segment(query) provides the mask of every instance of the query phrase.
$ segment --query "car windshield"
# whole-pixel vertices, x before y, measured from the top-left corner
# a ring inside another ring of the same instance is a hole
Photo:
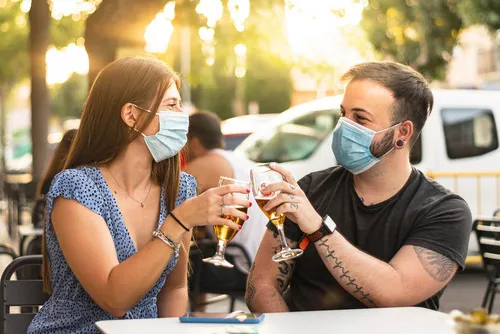
[[[245,134],[237,134],[224,136],[225,142],[225,149],[228,150],[233,150],[240,145],[243,141],[243,140],[247,138],[249,134],[247,133],[243,133]]]
[[[277,162],[279,163],[302,160],[308,158],[325,138],[333,129],[338,121],[339,115],[338,109],[331,109],[327,110],[315,111],[298,117],[288,122],[255,133],[247,138],[238,148],[247,158],[253,161],[261,163],[270,162]]]

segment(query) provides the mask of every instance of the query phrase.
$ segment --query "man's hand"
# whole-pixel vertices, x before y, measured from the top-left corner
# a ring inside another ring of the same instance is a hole
[[[270,211],[275,207],[277,214],[286,214],[287,217],[298,225],[301,230],[306,234],[310,234],[316,231],[321,227],[322,219],[313,207],[302,190],[297,183],[289,171],[276,164],[269,164],[271,169],[281,174],[285,179],[285,181],[271,184],[265,187],[261,191],[264,193],[280,192],[280,195],[271,200],[264,206],[264,210]]]

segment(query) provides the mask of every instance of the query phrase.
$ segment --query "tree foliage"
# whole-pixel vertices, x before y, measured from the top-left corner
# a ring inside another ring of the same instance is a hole
[[[79,118],[82,110],[82,107],[87,95],[87,89],[88,85],[86,76],[75,74],[73,74],[65,83],[55,85],[50,89],[51,103],[51,108],[53,115],[56,114],[61,119],[70,119]]]
[[[451,52],[456,43],[459,30],[463,25],[454,2],[446,0],[420,1],[414,0],[403,1],[397,0],[370,0],[369,5],[364,12],[361,24],[374,47],[383,57],[392,59],[396,61],[410,65],[428,77],[442,79],[445,73],[445,65],[449,61]]]
[[[179,71],[181,59],[179,52],[179,27],[188,22],[191,26],[192,45],[191,50],[191,75],[188,79],[192,86],[192,100],[197,108],[210,110],[216,113],[223,119],[235,116],[233,112],[233,105],[238,94],[238,89],[244,92],[242,97],[244,106],[253,101],[259,103],[259,113],[278,113],[289,107],[291,94],[293,89],[290,74],[290,65],[287,59],[287,43],[283,27],[283,1],[279,0],[268,1],[257,0],[251,1],[250,14],[243,32],[237,32],[227,12],[227,1],[223,1],[225,12],[222,18],[217,24],[215,30],[215,61],[212,66],[206,65],[206,58],[202,52],[202,43],[198,36],[198,28],[204,24],[204,20],[195,11],[195,3],[188,1],[181,2],[181,6],[176,5],[176,17],[174,21],[174,35],[169,46],[168,52],[174,54],[174,68]],[[246,46],[246,74],[242,79],[235,77],[236,58],[234,47],[240,43]]]
[[[0,107],[0,169],[5,168],[5,149],[7,140],[6,135],[6,126],[7,112],[6,103],[8,95],[16,83],[28,75],[28,65],[27,40],[28,32],[26,15],[21,10],[20,3],[7,2],[2,10],[0,10]]]
[[[457,4],[458,10],[466,25],[470,25],[479,24],[488,26],[491,30],[496,30],[500,29],[500,1],[496,0],[454,0]]]
[[[85,39],[85,47],[89,57],[90,68],[89,69],[89,85],[92,84],[99,71],[116,58],[119,47],[139,47],[144,48],[145,43],[144,38],[144,33],[147,26],[163,8],[168,0],[143,0],[139,1],[135,0],[103,0],[98,7],[96,11],[87,18],[84,35]]]
[[[28,75],[28,64],[27,41],[29,30],[27,26],[27,19],[26,14],[21,11],[20,6],[20,2],[16,2],[8,1],[6,5],[0,12],[0,86],[8,87],[9,89],[20,80]]]
[[[65,16],[58,20],[54,19],[51,19],[50,30],[51,28],[51,41],[53,45],[57,48],[62,48],[66,46],[71,43],[76,43],[79,38],[83,37],[85,26],[85,18],[81,18],[76,20],[71,16]]]

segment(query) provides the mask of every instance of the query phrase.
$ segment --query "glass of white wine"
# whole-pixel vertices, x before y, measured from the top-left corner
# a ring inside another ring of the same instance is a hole
[[[269,168],[269,165],[261,165],[252,169],[250,172],[252,187],[252,191],[256,201],[260,208],[264,213],[276,227],[280,238],[281,250],[272,257],[273,261],[278,262],[284,261],[295,258],[302,255],[303,251],[300,249],[293,249],[289,247],[285,236],[284,227],[285,215],[283,214],[278,215],[276,212],[276,208],[274,208],[269,211],[264,210],[264,206],[271,200],[278,196],[280,192],[276,192],[269,194],[262,194],[261,189],[270,184],[280,182],[284,180],[283,176],[279,173]]]
[[[221,266],[229,268],[233,268],[233,265],[225,259],[225,252],[226,246],[235,236],[239,230],[236,230],[226,225],[213,225],[214,231],[218,241],[216,252],[212,257],[203,259],[203,261],[213,264],[217,266]],[[244,186],[248,189],[250,186],[250,182],[224,177],[220,177],[219,183],[219,187],[225,185],[235,184]],[[229,215],[221,215],[221,217],[230,220],[243,227],[245,220]],[[225,194],[226,199],[232,196],[243,199],[249,200],[249,194],[237,193]],[[233,207],[245,213],[246,214],[248,208],[240,205],[225,205],[225,208]]]

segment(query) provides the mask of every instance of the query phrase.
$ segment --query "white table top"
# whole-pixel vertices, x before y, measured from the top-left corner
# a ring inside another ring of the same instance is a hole
[[[324,333],[399,333],[409,334],[414,333],[439,333],[449,334],[454,333],[449,323],[447,314],[417,307],[401,308],[371,309],[279,313],[267,313],[261,324],[256,325],[242,324],[233,325],[229,324],[214,324],[180,323],[178,318],[143,319],[129,320],[118,320],[100,321],[95,324],[105,334],[149,333],[222,334],[228,333],[230,327],[241,326],[258,327],[258,334],[267,334],[284,333],[288,334],[299,333],[303,334]]]

